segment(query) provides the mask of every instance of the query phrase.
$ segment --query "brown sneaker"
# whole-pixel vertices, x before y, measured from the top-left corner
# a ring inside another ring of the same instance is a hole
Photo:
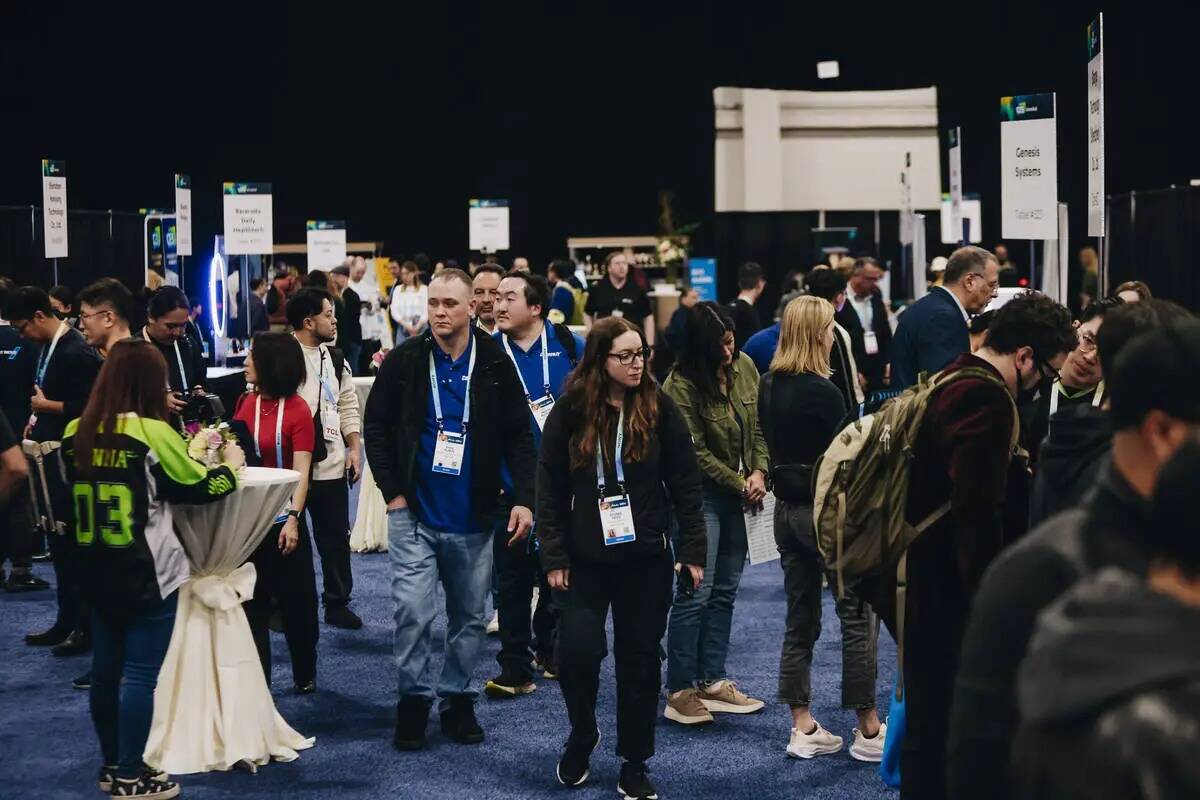
[[[713,717],[700,698],[699,691],[693,687],[676,692],[668,694],[664,715],[667,719],[686,725],[704,724],[713,722]]]
[[[704,707],[710,712],[719,712],[739,714],[747,714],[757,712],[764,707],[763,701],[749,697],[740,691],[734,681],[725,678],[699,690],[699,697]]]

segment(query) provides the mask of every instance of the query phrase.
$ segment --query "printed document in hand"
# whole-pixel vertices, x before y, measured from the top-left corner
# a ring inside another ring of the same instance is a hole
[[[744,512],[748,544],[748,553],[751,566],[780,558],[774,535],[775,497],[773,492],[768,492],[764,498],[762,510],[755,513]]]

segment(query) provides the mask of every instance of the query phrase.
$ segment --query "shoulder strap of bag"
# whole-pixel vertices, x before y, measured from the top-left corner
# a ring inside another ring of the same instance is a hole
[[[563,348],[568,357],[571,367],[574,368],[578,363],[579,356],[574,335],[566,325],[552,323],[555,334],[560,344]]]
[[[773,389],[774,373],[769,371],[761,377],[761,389],[764,402],[763,407],[760,411],[759,416],[764,435],[769,451],[774,455],[778,453],[775,443],[774,436],[773,403]]]

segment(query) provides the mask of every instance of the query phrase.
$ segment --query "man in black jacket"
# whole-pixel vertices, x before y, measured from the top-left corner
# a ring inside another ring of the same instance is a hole
[[[829,379],[836,386],[843,397],[847,411],[858,408],[865,398],[860,380],[858,367],[850,333],[838,323],[835,316],[834,342],[830,355],[831,375]],[[837,309],[842,308],[846,301],[847,282],[840,272],[829,268],[823,268],[810,271],[806,283],[808,293],[828,301]]]
[[[948,782],[950,797],[1005,798],[1013,796],[1006,771],[1018,724],[1015,684],[1017,668],[1025,654],[1038,614],[1089,573],[1110,565],[1141,573],[1147,568],[1148,502],[1163,466],[1186,439],[1200,429],[1200,401],[1193,392],[1181,391],[1200,369],[1200,321],[1190,319],[1144,333],[1123,347],[1111,370],[1105,365],[1111,402],[1111,422],[1114,432],[1111,462],[1102,470],[1100,482],[1079,507],[1052,517],[995,560],[986,573],[973,602],[959,658],[947,750]],[[1100,333],[1105,333],[1116,318],[1116,310]],[[1107,359],[1106,342],[1101,337],[1101,357]]]
[[[888,311],[877,286],[885,271],[877,258],[863,257],[855,261],[845,304],[839,308],[836,317],[838,323],[848,332],[852,342],[854,358],[861,373],[865,376],[868,393],[885,389],[890,377],[889,355],[892,333]]]
[[[435,695],[430,660],[436,582],[441,581],[447,598],[448,621],[443,669],[437,687],[443,733],[459,743],[480,743],[485,736],[474,715],[475,692],[469,686],[484,637],[486,600],[491,584],[492,548],[490,517],[496,511],[501,489],[501,457],[513,478],[513,504],[506,530],[519,541],[527,536],[532,524],[534,455],[528,407],[516,370],[497,341],[469,323],[473,282],[462,270],[446,269],[429,283],[429,334],[408,339],[386,357],[366,404],[365,435],[368,459],[387,504],[396,628],[394,649],[399,675],[399,698],[394,745],[402,751],[423,748],[429,708]]]

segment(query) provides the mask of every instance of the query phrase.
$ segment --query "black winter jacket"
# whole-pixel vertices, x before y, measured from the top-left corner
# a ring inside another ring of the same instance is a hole
[[[499,344],[483,331],[473,326],[469,328],[478,352],[470,387],[471,421],[467,444],[471,448],[473,512],[481,515],[495,512],[501,489],[501,457],[508,463],[514,484],[513,504],[532,508],[535,455],[525,395],[515,369]],[[415,463],[430,397],[429,354],[435,345],[429,332],[409,339],[389,353],[381,365],[366,404],[363,428],[367,457],[385,502],[403,494],[411,505],[415,500]]]
[[[659,424],[646,458],[637,462],[624,461],[625,483],[632,504],[636,541],[612,546],[604,545],[598,506],[599,495],[594,463],[582,469],[570,469],[569,442],[572,434],[582,426],[581,412],[565,397],[555,404],[543,431],[537,471],[537,507],[535,517],[542,566],[545,571],[570,567],[573,563],[618,564],[658,556],[669,549],[671,512],[675,512],[679,525],[679,546],[675,561],[698,566],[706,563],[706,535],[702,509],[701,474],[685,420],[673,401],[659,389]],[[605,458],[605,488],[618,486],[612,460]],[[612,452],[615,442],[605,443],[606,456]]]
[[[1195,757],[1200,744],[1200,674],[1200,610],[1149,589],[1144,578],[1112,568],[1086,580],[1039,617],[1038,628],[1020,672],[1021,735],[1015,739],[1014,767],[1026,797],[1049,800],[1135,800],[1139,798],[1194,798],[1200,796],[1200,761]]]
[[[1030,507],[1030,527],[1034,526],[1057,513],[1077,505],[1089,489],[1096,484],[1099,473],[1108,460],[1112,437],[1111,423],[1108,412],[1092,407],[1089,402],[1066,407],[1055,414],[1047,436],[1041,445],[1039,460],[1035,470]]]

